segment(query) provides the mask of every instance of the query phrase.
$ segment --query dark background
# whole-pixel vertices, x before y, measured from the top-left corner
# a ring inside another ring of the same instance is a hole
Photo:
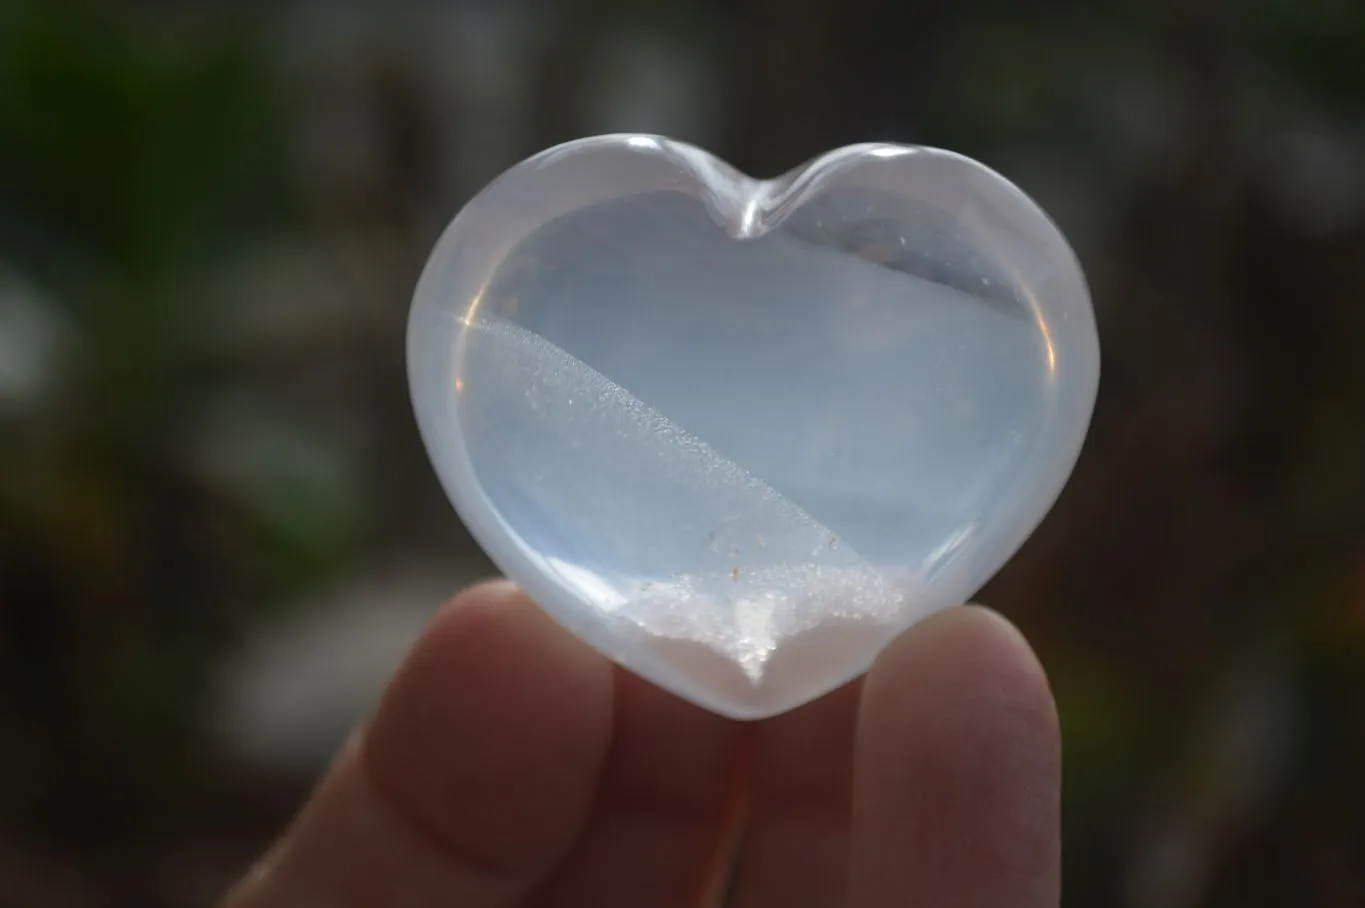
[[[877,139],[939,145],[977,157],[1019,183],[1053,214],[1076,246],[1092,285],[1105,356],[1098,411],[1076,474],[1047,523],[982,595],[1029,633],[1055,682],[1066,736],[1066,904],[1148,908],[1365,906],[1365,4],[1344,0],[968,3],[885,0],[700,2],[130,3],[0,0],[0,907],[206,905],[277,832],[432,608],[487,567],[438,488],[414,430],[404,376],[403,329],[411,288],[439,230],[482,183],[530,153],[570,137],[616,130],[657,131],[707,146],[749,172],[770,176],[836,144]]]

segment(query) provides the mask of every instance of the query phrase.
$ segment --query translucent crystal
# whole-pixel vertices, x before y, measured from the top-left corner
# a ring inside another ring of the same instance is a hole
[[[1098,345],[1085,281],[1065,240],[1037,207],[1003,178],[962,156],[929,149],[876,145],[842,148],[779,180],[755,182],[691,146],[647,136],[607,136],[553,148],[505,173],[465,208],[442,238],[419,284],[410,322],[409,363],[415,408],[433,462],[457,509],[492,559],[566,626],[629,669],[716,712],[746,719],[772,715],[813,699],[864,671],[883,644],[914,621],[970,596],[1014,553],[1050,507],[1069,474],[1086,432],[1098,380]]]

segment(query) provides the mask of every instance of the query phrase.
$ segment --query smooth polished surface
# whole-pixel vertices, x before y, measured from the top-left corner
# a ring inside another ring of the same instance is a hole
[[[492,559],[566,627],[645,678],[724,715],[755,719],[796,707],[857,676],[897,632],[930,613],[967,599],[1013,554],[1053,503],[1080,452],[1098,387],[1099,351],[1086,283],[1066,241],[1036,205],[1003,177],[960,155],[919,147],[867,145],[839,149],[776,181],[753,181],[694,147],[651,136],[603,136],[558,146],[509,170],[465,207],[440,241],[419,284],[409,326],[409,370],[418,422],[439,476],[464,520]]]

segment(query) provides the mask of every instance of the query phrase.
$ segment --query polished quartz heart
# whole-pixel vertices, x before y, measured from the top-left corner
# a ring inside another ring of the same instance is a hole
[[[462,518],[495,563],[566,627],[616,661],[664,688],[726,716],[757,719],[798,706],[861,674],[889,639],[919,619],[971,596],[1014,553],[1049,509],[1070,473],[1087,430],[1098,383],[1099,350],[1083,273],[1062,235],[1037,206],[1009,181],[969,158],[928,148],[873,144],[841,148],[775,181],[752,180],[699,149],[657,136],[587,138],[548,150],[508,170],[468,204],[443,235],[418,285],[408,335],[409,371],[418,422],[436,470]]]

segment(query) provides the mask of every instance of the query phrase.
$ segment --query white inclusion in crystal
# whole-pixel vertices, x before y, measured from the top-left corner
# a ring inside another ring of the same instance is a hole
[[[651,585],[617,613],[645,632],[663,638],[703,644],[732,660],[752,683],[761,683],[765,668],[783,641],[828,624],[892,624],[900,616],[906,591],[897,589],[868,564],[834,567],[806,563],[766,568],[738,580],[728,575],[683,575],[673,582]]]
[[[755,686],[786,640],[825,627],[901,623],[913,603],[912,591],[888,580],[824,525],[773,488],[560,347],[499,317],[480,316],[468,327],[462,364],[460,401],[466,449],[482,490],[505,524],[573,596],[571,619],[580,626],[585,608],[610,627],[620,641],[641,637],[701,645],[733,662]]]

